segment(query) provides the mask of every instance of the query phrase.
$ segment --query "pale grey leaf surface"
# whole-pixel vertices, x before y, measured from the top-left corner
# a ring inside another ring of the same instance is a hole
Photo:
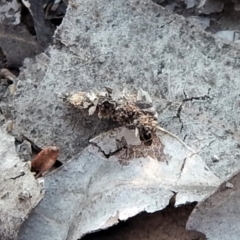
[[[211,194],[219,184],[219,179],[206,166],[206,165],[197,154],[191,152],[175,139],[165,134],[159,134],[160,139],[162,146],[151,146],[147,148],[139,148],[139,140],[134,142],[135,134],[134,130],[130,130],[123,128],[118,128],[101,134],[93,139],[88,147],[73,161],[67,163],[60,169],[46,178],[45,183],[47,191],[44,199],[33,212],[33,216],[30,221],[26,221],[20,233],[19,239],[26,239],[34,236],[38,239],[51,239],[56,231],[60,234],[58,239],[69,239],[73,240],[79,238],[87,233],[106,228],[116,223],[120,220],[125,220],[143,211],[150,212],[154,212],[163,209],[167,204],[176,191],[176,206],[187,202],[198,201]],[[122,137],[126,139],[129,149],[127,150],[118,144]],[[162,155],[162,160],[160,161],[153,157],[152,150]],[[46,234],[40,229],[47,225],[48,220],[54,223],[48,226],[48,230]],[[35,230],[30,227],[35,222],[43,222]],[[135,154],[128,154],[132,151]],[[123,161],[119,160],[124,157]]]
[[[14,143],[15,139],[7,134],[1,127],[0,129],[0,196],[0,239],[3,240],[16,239],[17,234],[21,225],[27,218],[32,209],[36,206],[43,196],[41,192],[42,186],[35,180],[33,174],[29,171],[30,167],[29,163],[25,163],[21,161],[18,157],[16,152]]]
[[[42,239],[70,239],[83,233],[81,227],[90,225],[81,219],[80,211],[87,216],[89,210],[85,205],[92,204],[99,211],[89,212],[95,216],[96,222],[85,231],[112,225],[118,218],[117,207],[106,212],[106,205],[98,205],[102,197],[108,204],[107,195],[102,196],[97,193],[97,187],[105,186],[107,193],[112,186],[116,191],[115,195],[125,199],[124,206],[131,208],[131,201],[135,198],[142,201],[138,208],[128,216],[144,208],[150,211],[163,208],[173,194],[168,188],[171,182],[162,190],[158,186],[140,194],[137,187],[126,188],[127,168],[133,172],[131,177],[138,177],[140,173],[140,160],[136,160],[135,164],[122,167],[116,159],[112,161],[103,154],[100,158],[97,146],[88,146],[90,139],[111,128],[108,122],[99,120],[95,116],[89,117],[87,112],[72,109],[55,97],[55,93],[78,91],[100,90],[105,86],[115,89],[125,88],[132,93],[141,88],[149,93],[158,112],[160,125],[183,139],[192,148],[199,154],[188,158],[186,163],[169,161],[170,168],[159,162],[167,172],[162,175],[167,183],[169,174],[173,173],[176,187],[171,190],[177,191],[176,204],[198,200],[205,196],[196,186],[192,189],[185,186],[189,179],[185,177],[192,173],[192,181],[197,179],[199,169],[207,168],[198,176],[204,186],[210,174],[217,175],[222,181],[240,169],[239,156],[240,152],[239,143],[240,136],[238,132],[240,110],[239,106],[240,50],[239,46],[224,42],[200,30],[180,16],[170,14],[150,0],[114,0],[77,0],[74,7],[69,7],[65,18],[55,34],[56,46],[49,47],[48,52],[38,56],[33,60],[27,60],[18,80],[17,89],[13,103],[16,132],[21,132],[40,147],[54,143],[62,149],[60,160],[65,164],[61,169],[46,178],[47,195],[25,223],[21,231],[21,239],[32,239],[35,235]],[[111,172],[120,178],[120,184],[118,188],[105,176]],[[165,146],[165,151],[174,155],[174,159],[179,159],[179,155],[170,144]],[[156,161],[151,158],[144,158],[144,167],[156,166]],[[212,180],[212,185],[203,189],[205,193],[213,191],[216,182]],[[181,168],[183,169],[177,182],[175,174]],[[119,215],[123,220],[127,214],[122,210]],[[161,202],[154,200],[161,193],[162,198]],[[89,195],[96,201],[89,204]],[[86,189],[95,189],[90,192],[86,195]],[[82,198],[86,198],[84,206]],[[109,151],[115,148],[109,146]],[[186,156],[183,151],[180,156]],[[94,176],[91,182],[89,176]]]
[[[238,240],[240,235],[240,228],[239,224],[240,220],[240,208],[239,210],[240,202],[240,175],[239,173],[227,181],[221,184],[217,191],[204,201],[198,204],[190,216],[187,223],[187,229],[192,230],[196,230],[201,232],[205,234],[208,239],[213,240]]]

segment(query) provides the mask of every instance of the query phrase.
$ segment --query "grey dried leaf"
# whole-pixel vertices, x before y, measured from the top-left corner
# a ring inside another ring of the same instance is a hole
[[[15,84],[11,84],[9,87],[9,93],[12,95],[14,95],[17,89],[17,85]]]
[[[104,154],[110,155],[111,162],[118,161],[120,165],[128,166],[128,168],[122,168],[127,171],[131,167],[131,171],[130,176],[134,172],[140,171],[142,176],[145,174],[156,183],[157,182],[173,191],[177,192],[175,207],[190,201],[197,201],[204,198],[214,190],[219,185],[220,181],[206,165],[197,153],[193,153],[186,148],[173,137],[164,133],[158,133],[153,136],[153,142],[151,146],[144,145],[139,139],[135,137],[135,129],[131,130],[124,127],[120,127],[103,133],[90,140],[90,143],[94,143],[94,146],[98,146]],[[149,179],[146,178],[142,179],[144,183],[149,184]],[[137,168],[139,164],[141,167]],[[154,177],[156,174],[157,178]]]
[[[109,95],[111,95],[113,93],[113,89],[109,87],[106,86],[104,87]]]
[[[9,27],[1,25],[0,26],[0,44],[2,51],[6,58],[8,67],[15,67],[17,68],[21,66],[24,59],[28,57],[32,57],[41,52],[42,50],[37,41],[36,38],[31,35],[24,27],[20,25],[13,28],[13,27],[9,26]]]
[[[239,170],[235,175],[229,178],[218,187],[211,195],[199,202],[191,214],[186,225],[187,230],[195,230],[201,232],[205,234],[207,239],[224,239],[239,240],[239,224],[240,218],[239,211],[240,197],[239,199],[240,179],[240,175]]]
[[[20,22],[21,15],[21,11],[22,5],[16,0],[7,0],[9,1],[4,1],[0,2],[0,22],[1,24],[9,26],[14,25],[18,25]]]
[[[111,97],[114,101],[118,101],[119,102],[124,99],[124,97],[125,93],[122,91],[116,90],[115,89],[111,95]]]
[[[33,18],[34,24],[34,28],[36,32],[37,38],[39,43],[43,49],[47,48],[53,41],[53,37],[54,29],[51,24],[51,22],[47,19],[45,19],[45,16],[43,8],[43,2],[38,0],[24,0],[23,3],[29,10]]]

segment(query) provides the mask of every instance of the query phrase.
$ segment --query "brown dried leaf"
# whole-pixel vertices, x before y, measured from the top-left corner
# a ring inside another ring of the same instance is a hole
[[[44,148],[32,161],[31,164],[31,171],[32,171],[37,173],[36,178],[40,177],[41,176],[43,172],[50,170],[56,161],[59,155],[59,148],[54,146]]]
[[[22,64],[23,60],[28,57],[32,57],[41,52],[41,48],[36,40],[23,26],[19,26],[15,27],[9,26],[10,27],[0,25],[0,46],[2,50],[2,51],[6,57],[8,67],[14,67],[19,68]]]

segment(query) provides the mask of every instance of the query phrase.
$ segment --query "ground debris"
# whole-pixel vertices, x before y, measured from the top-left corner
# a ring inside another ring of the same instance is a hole
[[[157,130],[157,113],[153,109],[151,101],[149,94],[142,90],[139,90],[137,94],[133,95],[122,92],[113,92],[113,90],[106,88],[106,90],[99,92],[89,92],[91,93],[84,92],[80,92],[72,93],[64,95],[59,95],[63,100],[69,103],[75,107],[81,109],[87,109],[90,115],[97,113],[98,117],[105,119],[110,119],[116,122],[122,126],[126,126],[130,129],[135,129],[136,137],[139,136],[141,141],[147,144],[151,143],[153,136]],[[143,103],[143,97],[147,97],[147,101]]]
[[[110,119],[122,126],[135,130],[135,136],[140,138],[141,142],[148,146],[152,145],[152,143],[157,131],[161,131],[165,133],[170,135],[177,140],[187,148],[194,153],[194,150],[192,149],[177,136],[165,129],[159,126],[157,121],[158,114],[154,109],[150,95],[145,91],[141,89],[135,94],[128,94],[125,89],[122,92],[118,91],[114,91],[109,88],[104,88],[107,90],[100,92],[92,92],[88,93],[84,92],[79,92],[64,94],[57,94],[61,99],[69,103],[75,107],[81,109],[88,109],[89,116],[96,112],[100,119],[104,118],[106,119]]]

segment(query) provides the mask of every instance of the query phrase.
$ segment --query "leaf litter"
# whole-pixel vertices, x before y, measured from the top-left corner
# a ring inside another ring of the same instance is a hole
[[[178,193],[176,199],[176,206],[183,204],[187,202],[198,201],[207,196],[220,184],[219,180],[206,165],[195,151],[184,143],[181,139],[172,133],[158,126],[158,116],[153,106],[153,102],[149,94],[141,89],[135,94],[130,93],[125,89],[121,91],[106,88],[102,91],[80,92],[61,94],[57,94],[61,99],[75,108],[81,111],[88,111],[89,115],[96,114],[99,118],[111,120],[118,123],[120,127],[101,134],[90,140],[90,144],[98,148],[101,154],[109,160],[112,159],[119,162],[121,166],[129,166],[129,164],[137,164],[138,161],[149,161],[146,168],[142,168],[154,177],[155,173],[158,178],[153,181],[159,182],[160,186],[168,186],[169,190]]]

